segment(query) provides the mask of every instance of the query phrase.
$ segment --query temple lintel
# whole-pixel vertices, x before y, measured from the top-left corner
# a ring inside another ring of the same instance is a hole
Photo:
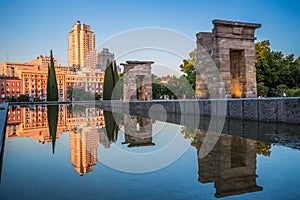
[[[254,28],[252,29],[260,28],[261,26],[261,24],[255,23],[242,22],[232,21],[224,20],[216,19],[211,22],[216,26],[217,25],[230,26],[243,27]]]

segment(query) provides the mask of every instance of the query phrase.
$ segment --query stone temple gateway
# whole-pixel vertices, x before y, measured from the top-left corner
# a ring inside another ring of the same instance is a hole
[[[197,40],[197,63],[196,86],[196,97],[201,98],[210,98],[210,91],[224,92],[224,97],[229,98],[246,98],[257,97],[256,79],[255,56],[255,49],[254,40],[256,39],[254,35],[255,29],[260,28],[261,24],[248,23],[222,20],[213,20],[214,27],[212,33],[206,32],[201,32],[196,34]],[[220,74],[221,80],[209,69],[210,65],[205,66],[201,60],[203,60],[203,54],[198,52],[205,51],[209,54],[217,67]],[[218,82],[224,81],[225,91],[218,91]],[[207,80],[213,82],[214,82],[214,90],[208,90]],[[205,75],[202,73],[205,69]]]
[[[133,100],[151,100],[152,98],[152,86],[151,69],[151,65],[155,62],[151,61],[126,61],[126,63],[124,64],[120,64],[124,66],[123,93],[123,99],[124,101]]]

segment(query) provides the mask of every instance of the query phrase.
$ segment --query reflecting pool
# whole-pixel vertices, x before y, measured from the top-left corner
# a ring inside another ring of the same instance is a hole
[[[210,199],[227,197],[225,199],[299,199],[300,175],[299,169],[300,161],[300,152],[297,148],[274,142],[256,140],[229,134],[221,134],[216,143],[205,157],[198,156],[206,137],[207,131],[176,124],[140,117],[113,113],[94,107],[62,105],[48,106],[37,105],[25,107],[9,107],[0,186],[0,199],[149,199]]]

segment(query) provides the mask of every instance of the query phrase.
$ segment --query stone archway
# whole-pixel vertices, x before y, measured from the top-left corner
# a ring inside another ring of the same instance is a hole
[[[151,69],[151,65],[155,62],[151,61],[126,61],[126,63],[120,64],[124,66],[123,88],[123,99],[124,101],[133,100],[151,100],[152,98],[152,86]]]

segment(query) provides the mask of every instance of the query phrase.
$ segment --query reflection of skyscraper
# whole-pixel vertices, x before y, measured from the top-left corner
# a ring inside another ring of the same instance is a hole
[[[99,142],[99,130],[105,126],[104,121],[103,114],[103,110],[98,109],[94,108],[87,108],[78,106],[78,108],[74,107],[68,114],[67,122],[69,122],[70,130],[70,147],[71,161],[74,167],[76,172],[81,175],[91,172],[96,164],[97,160],[97,150]]]
[[[221,135],[217,143],[212,150],[207,156],[202,159],[198,157],[198,165],[199,169],[198,174],[199,175],[198,180],[203,183],[213,182],[216,189],[215,197],[223,197],[233,195],[246,193],[250,192],[261,191],[263,187],[257,186],[256,181],[256,141],[238,137],[227,135]],[[197,137],[198,147],[201,148],[206,132],[202,131],[197,131]]]
[[[129,147],[148,146],[155,145],[152,141],[152,121],[153,120],[144,118],[133,116],[125,115],[124,118],[125,139],[125,141],[121,143],[123,144],[128,144],[128,148]]]
[[[97,159],[98,138],[98,134],[96,131],[92,131],[91,128],[87,127],[82,127],[77,131],[71,132],[70,135],[70,145],[71,161],[77,173],[81,175],[91,172],[93,169],[94,165],[96,165]]]

